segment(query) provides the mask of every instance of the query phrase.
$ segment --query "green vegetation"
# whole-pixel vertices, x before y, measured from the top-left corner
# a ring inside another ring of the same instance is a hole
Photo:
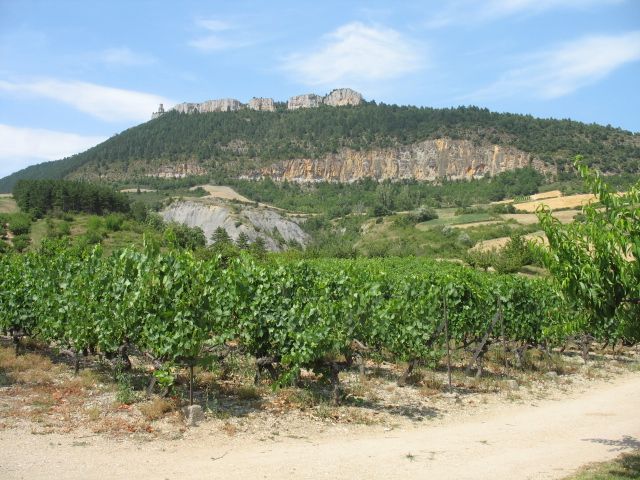
[[[415,260],[344,261],[326,260],[261,264],[244,254],[221,266],[219,257],[200,260],[186,250],[172,250],[162,253],[151,244],[141,251],[124,250],[105,257],[100,249],[71,249],[46,241],[39,252],[0,256],[0,274],[4,287],[0,293],[0,329],[17,337],[27,335],[78,351],[101,351],[109,357],[134,345],[167,366],[178,364],[194,365],[206,351],[235,338],[255,359],[268,357],[280,366],[280,382],[292,381],[301,368],[329,369],[333,378],[335,365],[353,357],[353,341],[369,346],[372,355],[389,355],[396,361],[425,360],[441,354],[443,306],[446,297],[451,338],[459,345],[480,341],[489,329],[492,317],[499,308],[510,340],[534,345],[552,339],[544,332],[554,332],[555,315],[562,306],[545,281],[483,274],[456,266],[450,266]]]
[[[622,454],[616,459],[612,461],[593,464],[583,468],[576,474],[566,478],[565,480],[627,480],[640,478],[640,450],[635,452]]]
[[[640,251],[640,181],[624,195],[618,195],[606,184],[598,173],[583,165],[581,157],[577,157],[575,163],[587,186],[598,199],[598,206],[591,204],[583,208],[583,220],[562,226],[546,209],[540,209],[538,213],[543,228],[549,240],[550,250],[542,249],[544,261],[568,299],[581,307],[585,314],[575,320],[586,336],[596,328],[610,328],[621,317],[628,318],[629,335],[639,335],[636,340],[640,339]]]
[[[319,158],[345,147],[357,150],[405,145],[425,140],[446,137],[515,147],[538,157],[547,164],[556,165],[563,171],[571,165],[565,160],[579,153],[584,154],[590,164],[612,173],[640,171],[640,146],[632,133],[617,129],[566,120],[537,119],[530,116],[498,113],[475,107],[464,107],[445,109],[421,108],[370,103],[357,107],[302,109],[292,111],[260,112],[248,110],[187,115],[170,112],[157,119],[127,130],[82,153],[57,162],[49,162],[27,168],[0,181],[0,191],[9,191],[18,179],[63,178],[82,169],[92,176],[111,173],[113,178],[144,179],[149,170],[166,163],[195,162],[222,184],[255,167],[293,158]]]
[[[106,212],[129,212],[129,202],[126,196],[102,185],[96,185],[84,182],[60,180],[19,180],[13,188],[13,197],[22,211],[39,217],[53,210],[64,212],[81,212],[99,214]]]
[[[314,213],[323,213],[333,218],[353,213],[358,214],[368,212],[376,216],[386,215],[394,211],[404,211],[417,209],[423,206],[438,207],[467,207],[473,204],[484,204],[494,201],[501,200],[507,196],[526,195],[537,193],[539,186],[543,184],[545,178],[532,168],[524,168],[508,172],[504,172],[493,178],[457,181],[444,181],[439,184],[415,181],[383,182],[367,179],[348,184],[322,182],[309,185],[303,185],[289,182],[277,183],[269,179],[257,181],[228,180],[228,184],[232,186],[241,194],[256,201],[273,205],[290,211]]]

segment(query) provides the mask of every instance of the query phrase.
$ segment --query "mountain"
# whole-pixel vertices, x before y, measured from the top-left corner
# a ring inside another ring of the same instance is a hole
[[[0,192],[8,192],[19,178],[65,178],[113,182],[141,182],[156,178],[182,178],[192,176],[208,176],[219,183],[229,178],[269,178],[302,182],[334,181],[349,182],[363,178],[432,180],[438,178],[476,178],[530,165],[549,176],[569,170],[572,158],[581,153],[588,163],[607,173],[640,173],[640,135],[615,128],[566,120],[540,119],[525,115],[498,113],[475,107],[463,107],[443,109],[379,104],[364,101],[358,105],[338,106],[318,102],[316,108],[288,108],[286,103],[274,103],[274,112],[251,107],[228,111],[181,113],[175,109],[156,116],[153,120],[129,129],[84,152],[62,160],[31,166],[0,180]]]

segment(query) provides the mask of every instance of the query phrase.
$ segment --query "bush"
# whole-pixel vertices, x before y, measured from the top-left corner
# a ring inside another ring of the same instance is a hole
[[[417,222],[424,222],[435,219],[439,218],[437,213],[434,209],[427,206],[423,205],[414,213],[414,217]]]
[[[124,220],[124,216],[121,214],[113,213],[105,216],[105,225],[108,230],[115,232],[121,230]]]
[[[10,216],[8,220],[8,225],[9,229],[15,236],[28,234],[30,232],[32,220],[30,216],[26,214],[22,213],[15,213]]]
[[[22,235],[16,235],[12,240],[13,246],[16,251],[21,252],[22,252],[27,249],[30,243],[30,240],[29,236],[25,234],[20,234]]]
[[[466,232],[461,232],[457,239],[458,243],[464,246],[470,247],[474,245],[474,242],[471,238]]]

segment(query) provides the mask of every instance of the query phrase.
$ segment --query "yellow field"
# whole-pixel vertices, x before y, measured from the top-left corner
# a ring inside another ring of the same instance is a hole
[[[559,190],[552,190],[554,191],[550,191],[531,195],[531,200],[538,200],[552,198],[561,197],[563,193]]]
[[[504,247],[509,241],[511,237],[502,237],[483,241],[477,243],[471,250],[484,250],[499,249]],[[531,240],[536,239],[545,243],[547,242],[547,238],[543,231],[538,231],[527,235],[522,236],[524,239]]]
[[[248,203],[251,203],[251,200],[241,195],[231,188],[226,186],[200,185],[201,186],[192,187],[191,190],[196,190],[194,189],[200,188],[204,189],[209,195],[211,197],[219,198],[229,200],[235,200]]]
[[[513,205],[519,210],[527,212],[535,212],[538,207],[543,204],[547,206],[552,210],[568,208],[575,208],[580,207],[595,200],[597,198],[592,194],[579,194],[574,195],[558,197],[541,200],[536,200]]]
[[[0,198],[0,213],[13,213],[18,211],[19,209],[14,199],[8,194],[3,194]]]

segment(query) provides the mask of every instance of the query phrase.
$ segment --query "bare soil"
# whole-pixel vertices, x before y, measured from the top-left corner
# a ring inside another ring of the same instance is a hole
[[[8,348],[1,348],[0,359],[0,478],[103,478],[107,475],[122,478],[444,478],[561,478],[588,462],[606,460],[640,445],[640,422],[637,417],[637,400],[640,395],[640,377],[637,353],[628,350],[623,356],[598,353],[586,367],[574,352],[547,359],[533,351],[525,370],[505,369],[498,351],[490,352],[484,379],[467,378],[460,369],[465,359],[455,358],[452,392],[445,388],[444,370],[419,369],[404,388],[395,383],[403,367],[386,363],[368,364],[365,378],[352,371],[341,375],[346,398],[340,407],[323,400],[310,371],[306,376],[310,388],[272,390],[268,385],[252,386],[241,364],[233,374],[198,372],[199,403],[205,406],[206,418],[196,427],[187,427],[173,400],[156,397],[145,400],[140,391],[131,406],[117,401],[119,388],[95,367],[74,375],[70,366],[50,356],[30,352],[15,359]],[[214,388],[203,395],[206,383]],[[549,368],[560,375],[546,375]]]

